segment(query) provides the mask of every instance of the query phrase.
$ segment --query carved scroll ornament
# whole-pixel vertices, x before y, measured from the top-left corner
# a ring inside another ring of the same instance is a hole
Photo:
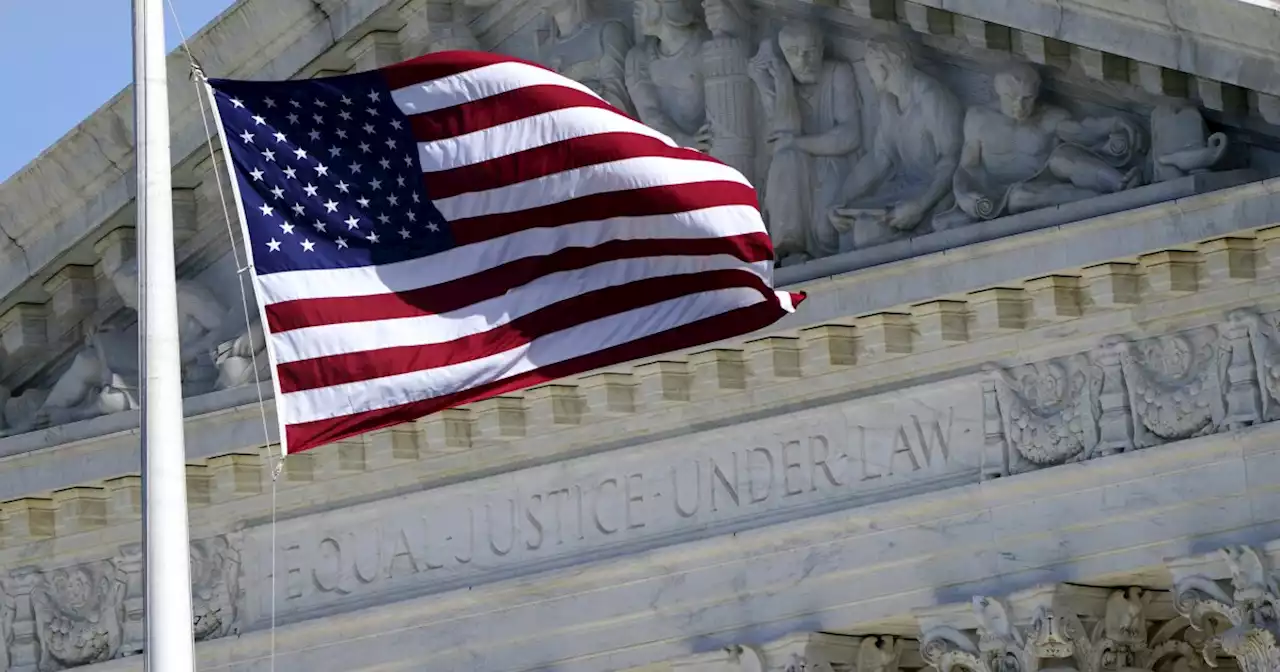
[[[1189,620],[1192,627],[1209,635],[1203,653],[1205,661],[1214,667],[1216,654],[1220,651],[1235,658],[1242,672],[1277,672],[1280,668],[1280,647],[1276,644],[1280,635],[1280,576],[1268,568],[1263,558],[1252,547],[1240,546],[1224,549],[1223,553],[1232,574],[1229,586],[1201,575],[1186,577],[1175,584],[1175,608]]]

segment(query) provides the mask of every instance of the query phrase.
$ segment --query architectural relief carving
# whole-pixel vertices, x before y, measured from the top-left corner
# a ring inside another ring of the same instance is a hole
[[[890,636],[870,636],[860,637],[815,633],[798,633],[758,646],[735,645],[713,654],[702,654],[690,660],[677,662],[672,668],[679,672],[898,672],[904,648],[903,640]]]
[[[1229,547],[1222,552],[1231,573],[1229,585],[1200,574],[1184,577],[1176,582],[1174,590],[1174,607],[1188,620],[1193,628],[1208,634],[1203,653],[1204,659],[1212,666],[1217,652],[1221,651],[1235,658],[1242,672],[1275,672],[1280,669],[1280,647],[1276,644],[1280,635],[1280,575],[1271,569],[1255,549],[1247,546]]]
[[[961,104],[952,92],[938,80],[918,69],[908,48],[899,42],[872,40],[866,46],[865,63],[871,79],[880,96],[878,124],[868,152],[854,166],[840,193],[843,204],[829,215],[836,228],[848,235],[840,250],[866,248],[919,233],[919,226],[934,214],[949,209],[952,178],[958,164],[963,141]]]
[[[754,183],[755,175],[755,147],[757,128],[754,110],[755,87],[749,74],[749,61],[751,54],[751,9],[746,0],[703,0],[706,22],[712,38],[703,45],[703,63],[708,125],[712,135],[710,153],[719,160],[736,169]]]
[[[625,74],[625,59],[632,46],[630,31],[624,23],[614,19],[593,17],[588,0],[558,0],[547,7],[550,29],[538,43],[538,59],[559,73],[588,87],[612,105],[630,115],[636,114],[626,89]]]
[[[1224,157],[1229,144],[1226,134],[1219,132],[1209,134],[1200,111],[1190,104],[1179,102],[1158,104],[1151,113],[1151,128],[1152,182],[1161,182],[1209,170]]]
[[[1092,362],[1084,354],[1072,357],[1004,369],[992,366],[987,369],[997,374],[1003,384],[997,386],[997,397],[1006,440],[1021,459],[1037,467],[1055,465],[1089,458],[1091,449],[1098,444],[1098,400],[1101,389],[1101,378]]]
[[[116,657],[122,644],[124,619],[125,578],[111,561],[105,560],[41,573],[30,594],[39,656],[37,669],[46,672],[106,661]]]
[[[764,193],[764,207],[777,256],[784,264],[827,256],[840,251],[839,233],[826,215],[840,202],[840,190],[848,175],[852,156],[861,148],[860,102],[852,65],[844,61],[824,57],[823,35],[815,24],[792,22],[780,29],[776,48],[772,40],[764,39],[750,64],[751,76],[759,90],[768,122],[768,138],[772,153]]]
[[[238,612],[237,605],[240,598],[240,555],[231,545],[225,535],[208,539],[193,541],[191,545],[191,563],[194,630],[197,641],[223,637],[238,630]]]
[[[14,642],[14,626],[16,618],[16,600],[10,592],[6,581],[0,579],[0,670],[11,670],[12,662],[10,652]]]
[[[694,147],[704,151],[711,149],[713,135],[707,117],[705,81],[703,70],[703,46],[711,37],[700,16],[700,8],[691,0],[636,0],[636,21],[643,40],[633,47],[626,57],[626,86],[641,122],[669,136],[682,146]]]

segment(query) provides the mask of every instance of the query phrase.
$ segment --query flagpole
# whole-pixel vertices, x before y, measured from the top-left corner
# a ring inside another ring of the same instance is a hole
[[[193,672],[194,656],[184,435],[172,213],[170,134],[162,0],[133,0],[134,36],[134,81],[139,281],[139,337],[142,343],[140,367],[145,599],[145,669],[149,672]]]

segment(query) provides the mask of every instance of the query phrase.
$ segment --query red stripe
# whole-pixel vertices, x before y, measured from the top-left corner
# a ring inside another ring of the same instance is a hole
[[[300,452],[356,435],[412,421],[435,412],[597,369],[743,335],[768,326],[787,313],[775,299],[714,316],[627,343],[547,366],[515,376],[460,391],[449,395],[377,410],[286,426],[286,445],[290,453]],[[803,293],[792,293],[792,303],[797,306],[806,297]]]
[[[587,248],[567,248],[551,254],[524,258],[448,282],[409,291],[368,296],[301,299],[266,305],[266,311],[270,332],[277,333],[318,325],[364,322],[441,314],[496,297],[541,277],[554,273],[579,269],[610,261],[657,256],[706,256],[718,254],[730,255],[749,263],[770,260],[774,255],[768,235],[762,232],[737,236],[702,239],[647,239],[611,241]],[[430,258],[424,258],[421,263],[431,263]]]
[[[690,148],[673,147],[653,137],[627,132],[610,132],[563,140],[484,161],[451,169],[427,173],[423,177],[427,192],[432,199],[443,199],[466,193],[490,190],[578,168],[631,158],[648,156],[705,161],[719,163],[714,158]]]
[[[540,84],[527,86],[443,109],[408,117],[411,131],[418,142],[432,142],[471,133],[542,114],[570,108],[594,108],[617,112],[616,108],[597,97],[580,90],[557,84]]]
[[[380,72],[388,86],[393,90],[427,82],[433,80],[458,74],[489,65],[507,62],[521,63],[546,70],[551,69],[534,62],[494,53],[473,51],[444,51],[429,54],[381,68]]]
[[[439,343],[392,347],[326,356],[280,364],[276,369],[281,391],[285,393],[302,391],[434,369],[499,354],[573,327],[618,314],[693,294],[736,287],[752,287],[767,296],[772,290],[759,276],[742,269],[720,270],[650,278],[581,294],[541,308],[486,331]]]

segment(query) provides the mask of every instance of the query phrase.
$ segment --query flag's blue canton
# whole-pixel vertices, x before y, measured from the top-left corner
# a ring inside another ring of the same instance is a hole
[[[428,197],[409,121],[394,104],[390,91],[378,73],[362,73],[324,79],[275,82],[211,80],[237,177],[256,270],[260,274],[292,270],[376,265],[422,257],[453,247],[454,240],[449,226]]]

